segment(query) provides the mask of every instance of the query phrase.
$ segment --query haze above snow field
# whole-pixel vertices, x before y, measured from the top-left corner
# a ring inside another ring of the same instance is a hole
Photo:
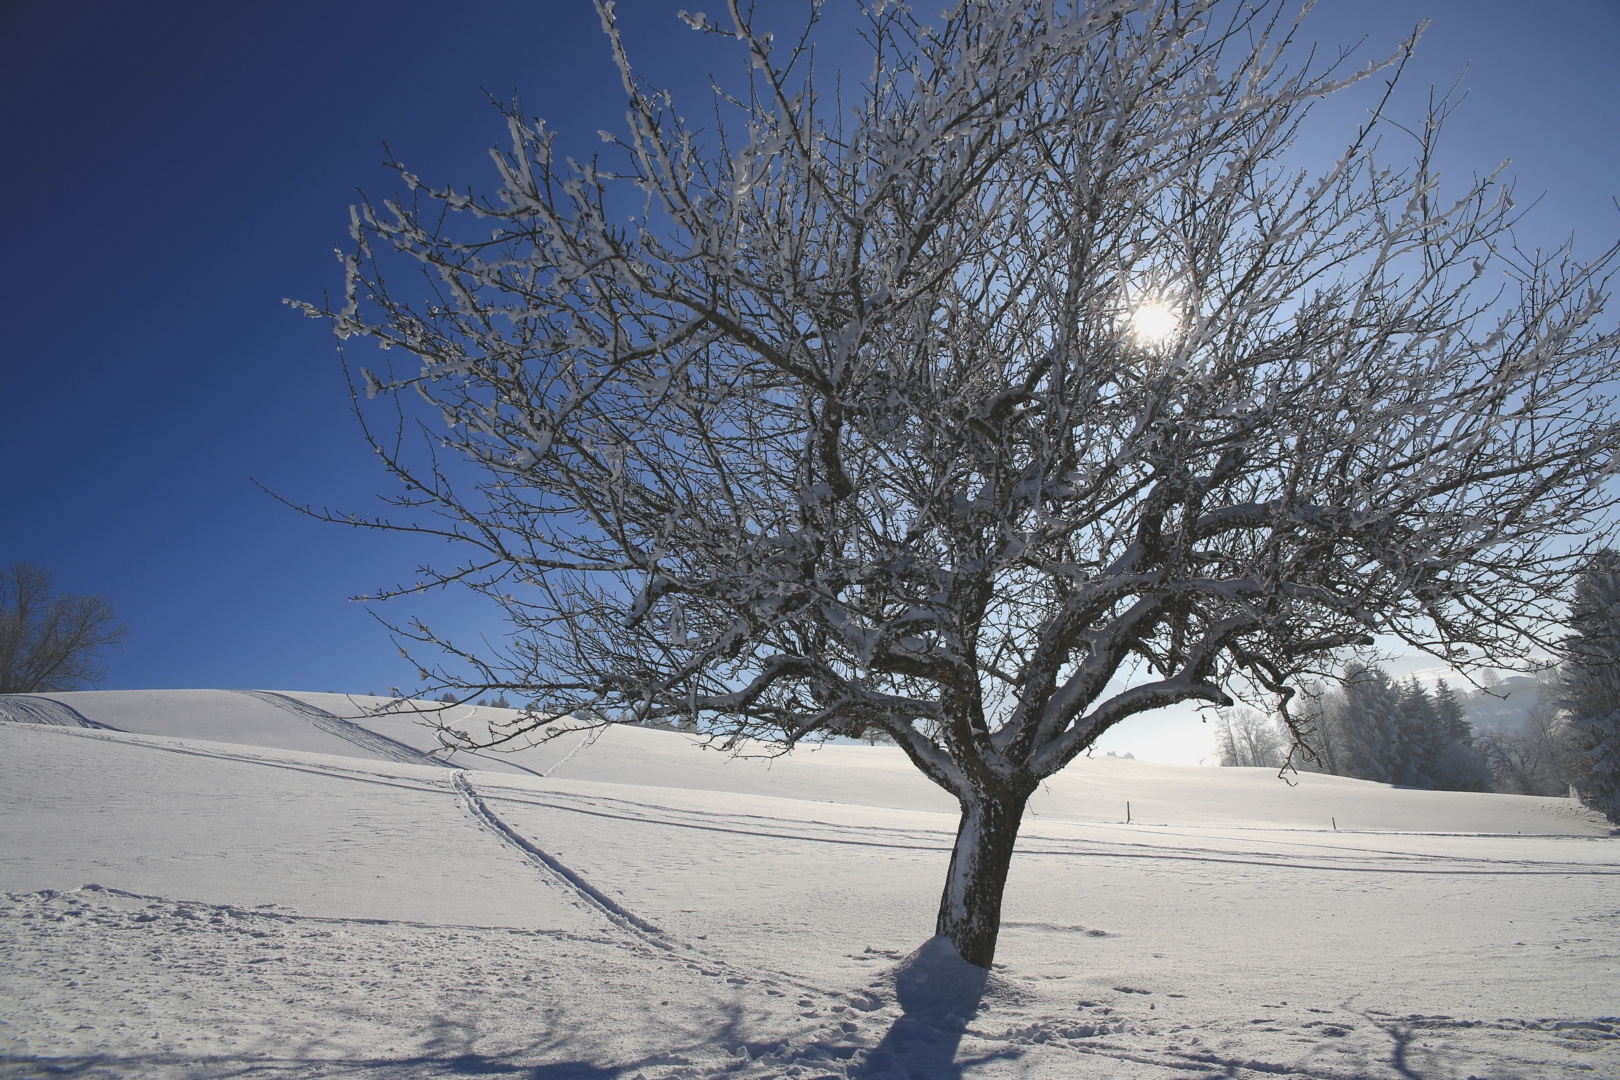
[[[1192,701],[1135,715],[1103,733],[1093,748],[1096,755],[1131,753],[1136,759],[1174,765],[1219,765],[1220,757],[1214,730],[1215,712]],[[1444,679],[1459,696],[1467,719],[1477,734],[1494,731],[1512,734],[1522,731],[1531,711],[1539,702],[1536,679],[1514,673],[1498,673],[1494,685],[1473,687],[1462,673],[1434,662],[1432,657],[1391,649],[1381,655],[1380,667],[1396,679],[1414,677],[1431,689]]]
[[[617,727],[503,755],[424,761],[433,736],[410,718],[366,716],[368,702],[335,695],[189,691],[125,691],[0,698],[0,1007],[0,1060],[6,1076],[228,1076],[825,1077],[1548,1077],[1620,1075],[1620,844],[1602,820],[1568,800],[1407,790],[1314,774],[1289,787],[1266,770],[1184,768],[1098,756],[1055,776],[1031,804],[1009,882],[998,968],[975,1017],[900,1011],[894,964],[928,938],[955,828],[955,808],[891,747],[829,746],[776,759],[731,759],[675,732]]]

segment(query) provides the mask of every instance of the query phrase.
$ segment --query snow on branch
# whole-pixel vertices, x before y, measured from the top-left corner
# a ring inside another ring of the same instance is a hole
[[[892,4],[871,12],[872,73],[852,103],[817,97],[804,43],[779,47],[739,4],[689,22],[732,39],[751,61],[753,86],[718,103],[723,123],[701,137],[636,76],[609,3],[598,4],[627,99],[627,128],[589,162],[561,158],[553,131],[511,106],[491,194],[430,187],[400,166],[410,197],[355,210],[343,308],[326,313],[340,339],[370,338],[389,351],[363,371],[355,402],[381,460],[405,485],[396,517],[366,524],[438,534],[478,549],[465,567],[426,571],[425,584],[464,583],[494,599],[511,621],[509,642],[421,662],[424,682],[512,690],[534,699],[533,717],[680,722],[734,745],[883,730],[932,778],[965,801],[1034,786],[1127,716],[1180,701],[1291,694],[1290,684],[1383,632],[1446,658],[1493,662],[1555,643],[1560,576],[1611,529],[1617,496],[1616,331],[1606,308],[1614,251],[1590,264],[1512,249],[1513,206],[1493,177],[1445,191],[1427,168],[1433,123],[1405,168],[1377,157],[1377,116],[1320,175],[1278,166],[1311,101],[1379,71],[1395,78],[1412,42],[1379,65],[1289,64],[1298,27],[1275,4],[960,2],[931,30]],[[419,646],[448,645],[420,623],[403,634]]]

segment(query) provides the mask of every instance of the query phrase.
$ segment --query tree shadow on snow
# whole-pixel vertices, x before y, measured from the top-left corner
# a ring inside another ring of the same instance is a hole
[[[183,1054],[170,1050],[116,1054],[45,1055],[0,1053],[0,1079],[11,1080],[75,1077],[81,1080],[115,1080],[161,1072],[177,1072],[217,1080],[232,1080],[289,1074],[303,1076],[312,1068],[323,1076],[370,1080],[448,1080],[465,1077],[509,1077],[515,1080],[624,1080],[646,1071],[658,1076],[690,1063],[675,1047],[626,1061],[612,1061],[606,1054],[591,1061],[592,1048],[573,1036],[550,1033],[493,1054],[474,1050],[481,1037],[478,1025],[454,1016],[437,1016],[422,1022],[420,1042],[408,1051],[391,1055],[339,1056],[317,1045],[260,1044],[236,1054]],[[787,1049],[787,1040],[748,1041],[743,1008],[735,1004],[721,1007],[719,1020],[704,1034],[701,1046],[721,1048],[744,1061]]]
[[[862,1080],[961,1080],[964,1068],[997,1058],[1018,1056],[1014,1050],[958,1062],[957,1054],[965,1030],[993,988],[991,972],[962,961],[947,939],[935,936],[899,964],[893,973],[894,989],[903,1013],[850,1076]]]
[[[303,1059],[260,1056],[238,1059],[219,1056],[184,1056],[169,1054],[40,1056],[0,1054],[0,1074],[8,1079],[76,1077],[93,1078],[132,1076],[164,1067],[183,1067],[217,1078],[258,1075],[298,1065],[316,1065],[328,1074],[362,1076],[370,1074],[416,1078],[498,1076],[530,1080],[616,1080],[635,1066],[605,1067],[581,1060],[532,1065],[474,1053],[443,1057],[424,1056],[366,1059],[318,1057]]]
[[[470,1054],[433,1063],[444,1069],[445,1075],[458,1077],[471,1076],[513,1076],[528,1080],[612,1080],[622,1074],[621,1068],[605,1067],[582,1061],[569,1061],[535,1065],[523,1065],[475,1054]]]
[[[245,1049],[239,1054],[183,1054],[168,1050],[142,1053],[66,1055],[56,1056],[0,1053],[0,1076],[6,1080],[75,1077],[85,1080],[107,1080],[174,1071],[221,1080],[290,1073],[302,1076],[313,1067],[321,1076],[399,1080],[443,1080],[465,1077],[509,1077],[515,1080],[620,1080],[648,1067],[669,1063],[671,1057],[665,1052],[627,1063],[605,1064],[579,1056],[584,1046],[552,1036],[490,1054],[473,1049],[480,1036],[476,1025],[443,1015],[423,1021],[421,1042],[410,1050],[390,1055],[335,1055],[314,1045],[263,1044]]]

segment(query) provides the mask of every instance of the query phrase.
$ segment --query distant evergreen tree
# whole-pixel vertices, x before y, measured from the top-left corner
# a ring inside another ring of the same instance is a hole
[[[1393,688],[1399,703],[1396,725],[1397,747],[1393,762],[1394,782],[1403,786],[1431,789],[1436,787],[1435,767],[1449,741],[1442,730],[1432,697],[1424,686],[1413,676]]]
[[[1437,716],[1442,727],[1453,741],[1467,743],[1472,741],[1473,736],[1472,727],[1466,719],[1464,710],[1460,700],[1445,679],[1439,679],[1434,694],[1434,704]]]
[[[1563,707],[1569,714],[1568,724],[1577,747],[1591,760],[1591,771],[1574,783],[1583,804],[1604,813],[1610,821],[1620,825],[1620,553],[1607,550],[1598,553],[1579,577],[1571,607],[1572,634],[1566,643],[1569,651],[1563,667]]]
[[[1345,671],[1341,689],[1326,697],[1312,727],[1316,737],[1317,766],[1328,772],[1397,785],[1428,789],[1486,791],[1492,789],[1492,773],[1474,747],[1471,728],[1453,691],[1443,681],[1433,693],[1414,677],[1398,683],[1376,666],[1354,664]]]
[[[1438,790],[1489,792],[1494,789],[1494,777],[1484,757],[1476,747],[1472,727],[1466,718],[1460,702],[1444,679],[1438,681],[1430,701],[1432,738],[1428,744],[1430,753],[1427,768],[1431,786]]]
[[[1399,762],[1403,751],[1400,724],[1401,703],[1387,675],[1376,667],[1356,664],[1347,669],[1334,712],[1342,743],[1340,763],[1344,775],[1386,783],[1395,783],[1400,770]]]
[[[1437,789],[1490,791],[1493,787],[1493,777],[1483,758],[1475,749],[1472,727],[1465,717],[1461,703],[1447,682],[1443,679],[1437,681],[1433,694],[1433,705],[1437,729],[1441,733],[1443,745],[1437,760],[1435,780]]]

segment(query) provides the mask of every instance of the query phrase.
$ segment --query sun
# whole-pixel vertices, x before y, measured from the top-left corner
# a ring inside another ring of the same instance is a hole
[[[1129,326],[1133,335],[1139,342],[1148,345],[1160,345],[1175,334],[1180,325],[1180,320],[1167,304],[1159,302],[1148,302],[1139,306],[1131,313]]]

